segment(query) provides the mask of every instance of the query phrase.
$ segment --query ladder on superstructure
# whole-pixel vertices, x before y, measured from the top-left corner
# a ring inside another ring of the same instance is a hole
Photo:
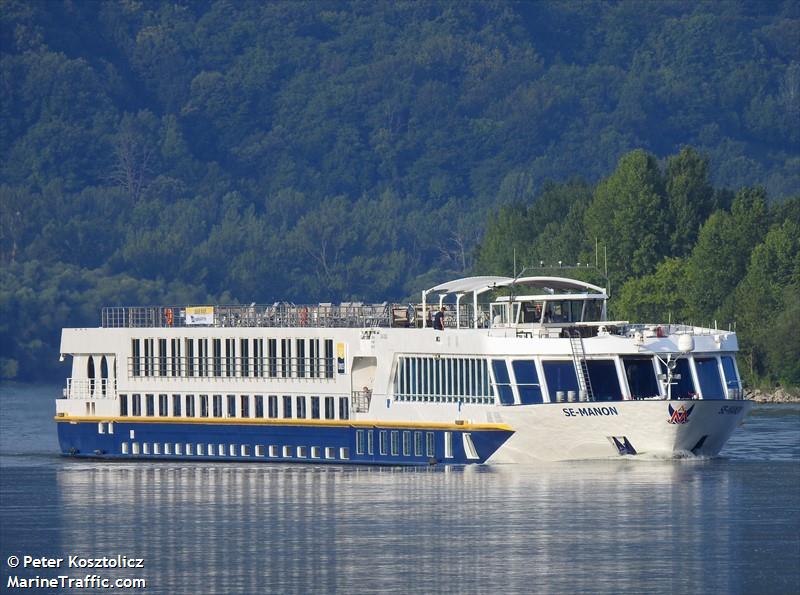
[[[577,379],[578,380],[579,390],[586,394],[589,401],[593,401],[594,399],[583,343],[583,339],[578,329],[571,331],[569,337]]]

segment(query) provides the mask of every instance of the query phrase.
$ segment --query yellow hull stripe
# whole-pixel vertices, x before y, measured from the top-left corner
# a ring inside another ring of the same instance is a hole
[[[373,420],[369,421],[349,420],[282,419],[258,418],[223,418],[207,417],[199,418],[169,417],[144,417],[79,416],[57,415],[54,420],[60,423],[106,422],[125,423],[227,425],[268,426],[315,426],[373,428],[430,429],[484,431],[491,430],[513,432],[513,428],[507,424],[499,423],[468,423],[402,422]]]

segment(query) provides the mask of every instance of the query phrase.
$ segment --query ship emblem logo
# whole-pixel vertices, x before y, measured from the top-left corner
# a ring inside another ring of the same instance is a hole
[[[682,405],[677,409],[673,409],[672,405],[668,405],[668,410],[670,415],[670,419],[666,420],[671,424],[684,424],[689,421],[689,417],[691,413],[695,406],[693,405],[687,409]]]

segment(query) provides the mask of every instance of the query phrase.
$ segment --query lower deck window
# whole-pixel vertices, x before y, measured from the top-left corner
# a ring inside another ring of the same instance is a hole
[[[592,393],[595,401],[617,401],[622,400],[622,396],[616,366],[614,360],[588,360],[587,365],[592,389]]]
[[[570,391],[578,391],[578,383],[573,361],[543,361],[542,365],[549,393],[550,402],[556,402],[558,393],[566,393]]]

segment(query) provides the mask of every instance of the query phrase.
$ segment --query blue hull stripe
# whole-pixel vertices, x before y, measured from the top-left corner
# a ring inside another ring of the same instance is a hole
[[[450,430],[415,425],[403,426],[398,424],[384,425],[374,422],[368,425],[245,425],[241,424],[145,422],[114,421],[112,434],[108,433],[109,422],[61,421],[57,425],[62,454],[78,457],[135,460],[175,460],[332,463],[337,464],[422,465],[439,463],[448,464],[472,464],[485,462],[514,432],[504,427],[485,429],[467,426],[456,426]]]

